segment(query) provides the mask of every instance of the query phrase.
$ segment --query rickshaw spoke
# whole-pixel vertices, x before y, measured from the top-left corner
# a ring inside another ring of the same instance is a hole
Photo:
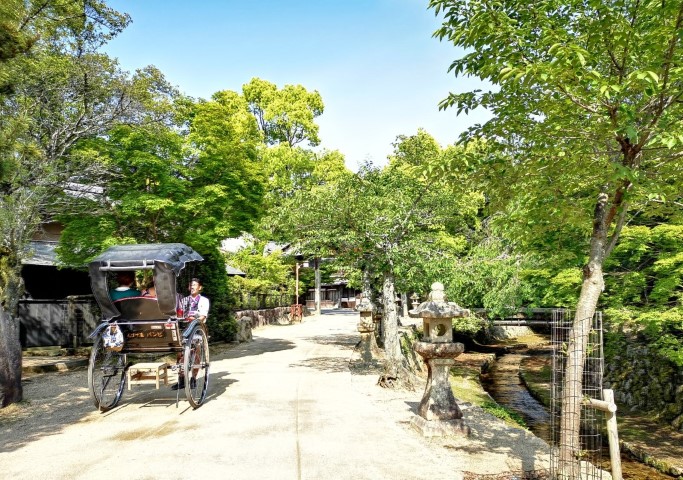
[[[88,383],[95,406],[103,412],[109,410],[117,405],[122,395],[125,382],[125,354],[123,354],[106,349],[100,335],[93,346],[88,371]]]
[[[198,408],[203,402],[207,394],[209,378],[209,361],[208,340],[204,328],[199,325],[190,335],[191,341],[186,347],[184,357],[185,389],[188,400],[194,408]]]

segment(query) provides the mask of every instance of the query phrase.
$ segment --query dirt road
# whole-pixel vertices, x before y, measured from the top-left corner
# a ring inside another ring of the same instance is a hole
[[[461,479],[464,471],[489,473],[545,467],[547,445],[526,432],[505,426],[476,408],[464,408],[465,419],[475,432],[470,438],[425,439],[408,425],[423,393],[386,390],[376,386],[377,375],[352,375],[348,365],[359,337],[356,327],[357,313],[307,317],[303,323],[289,326],[268,326],[254,332],[254,342],[212,349],[209,397],[201,408],[193,411],[182,398],[176,409],[176,395],[168,387],[157,390],[152,386],[136,386],[126,391],[119,407],[107,413],[95,412],[87,388],[86,371],[42,374],[27,378],[24,397],[31,403],[0,414],[0,470],[3,478],[20,479],[270,479]]]

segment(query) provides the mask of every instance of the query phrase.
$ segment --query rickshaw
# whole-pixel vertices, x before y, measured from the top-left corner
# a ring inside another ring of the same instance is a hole
[[[127,371],[134,364],[128,361],[128,356],[141,357],[174,354],[175,364],[171,368],[192,381],[185,381],[184,391],[187,399],[194,409],[198,408],[206,398],[209,382],[209,353],[207,332],[204,324],[196,320],[189,321],[184,318],[181,302],[183,295],[178,294],[179,286],[186,286],[189,282],[186,277],[193,263],[203,261],[202,257],[190,247],[180,243],[123,245],[111,247],[90,262],[89,267],[92,291],[101,309],[102,321],[89,336],[94,341],[88,367],[88,386],[95,405],[102,412],[110,410],[118,404],[123,394]],[[110,295],[111,277],[122,271],[133,271],[149,275],[151,270],[157,297],[134,296],[113,301]],[[182,389],[178,387],[176,397],[176,407]]]

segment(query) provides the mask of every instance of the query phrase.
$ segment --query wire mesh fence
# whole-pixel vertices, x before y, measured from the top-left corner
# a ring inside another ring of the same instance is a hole
[[[595,466],[600,464],[602,459],[602,445],[601,426],[604,422],[603,412],[585,405],[588,398],[602,400],[602,388],[604,367],[602,313],[597,311],[591,320],[587,318],[582,321],[584,328],[577,328],[569,310],[559,309],[553,311],[551,333],[552,353],[551,422],[551,478],[560,480],[569,479],[602,479],[602,470]],[[566,434],[573,425],[578,425],[579,435]],[[569,412],[578,412],[578,417],[562,416],[563,409]]]

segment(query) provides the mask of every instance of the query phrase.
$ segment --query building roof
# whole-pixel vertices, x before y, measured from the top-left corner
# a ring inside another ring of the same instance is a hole
[[[275,242],[271,241],[266,243],[264,247],[263,255],[265,256],[269,255],[278,250],[284,254],[288,254],[292,252],[289,251],[291,244],[287,243],[288,244],[279,244]]]
[[[226,265],[226,271],[228,276],[239,276],[246,277],[247,275],[246,273],[240,270],[229,265]]]

